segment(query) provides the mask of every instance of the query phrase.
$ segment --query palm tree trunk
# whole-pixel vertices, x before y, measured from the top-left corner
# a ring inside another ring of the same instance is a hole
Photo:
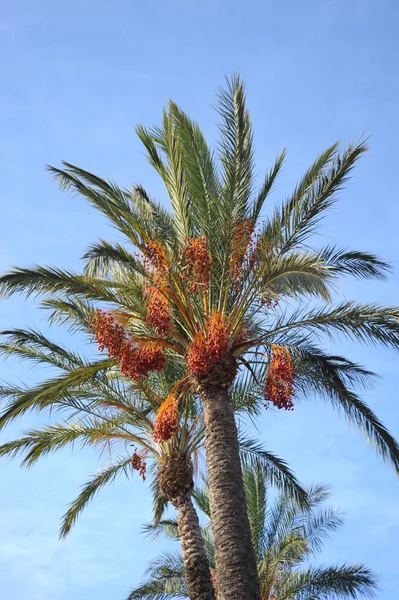
[[[205,429],[206,433],[205,442],[207,467],[210,495],[210,504],[212,528],[215,541],[215,559],[218,594],[224,600],[261,600],[255,555],[252,545],[239,452],[238,437],[233,408],[227,390],[221,386],[198,386],[204,405]]]
[[[209,567],[201,532],[198,516],[191,500],[191,494],[193,486],[193,465],[190,459],[184,454],[176,450],[169,454],[163,456],[158,467],[158,478],[162,494],[174,505],[178,513],[178,532],[182,550],[186,583],[190,600],[215,600]]]
[[[191,600],[214,600],[214,595],[211,580],[209,566],[203,543],[198,516],[190,497],[186,502],[178,507],[178,532],[182,550],[186,582],[188,590],[188,594]]]

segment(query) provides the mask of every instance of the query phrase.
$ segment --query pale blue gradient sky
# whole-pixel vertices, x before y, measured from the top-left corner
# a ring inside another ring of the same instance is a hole
[[[90,241],[100,236],[112,239],[114,234],[84,201],[61,194],[44,169],[46,163],[58,164],[62,158],[127,185],[140,182],[162,201],[166,195],[146,162],[133,130],[136,123],[157,124],[162,106],[171,96],[199,121],[211,141],[216,138],[215,94],[226,73],[239,72],[247,82],[248,98],[256,134],[258,173],[262,174],[285,145],[288,149],[287,163],[273,198],[284,197],[314,156],[335,139],[355,139],[364,131],[371,136],[371,152],[363,159],[323,229],[325,240],[378,253],[396,265],[395,272],[387,283],[344,282],[344,296],[391,303],[399,303],[397,226],[398,108],[399,4],[393,0],[214,1],[170,0],[155,2],[84,0],[80,2],[2,0],[0,22],[1,93],[0,98],[0,175],[1,181],[0,268],[38,263],[79,269],[79,258]],[[16,462],[0,464],[2,491],[0,498],[0,573],[2,593],[7,600],[46,600],[124,598],[131,587],[137,584],[148,561],[160,548],[139,535],[141,524],[150,517],[149,491],[137,480],[120,482],[97,497],[66,541],[56,540],[60,517],[87,477],[102,464],[90,450],[54,455],[30,471],[20,470]],[[381,578],[380,600],[394,600],[397,596],[399,555],[397,547],[399,528],[398,480],[357,435],[327,407],[312,402],[298,406],[293,413],[266,414],[259,424],[259,432],[270,448],[288,460],[303,482],[328,482],[333,488],[333,501],[347,516],[346,526],[327,543],[322,559],[325,563],[343,560],[367,563]],[[398,362],[393,352],[341,344],[333,346],[376,371],[383,377],[377,389],[365,398],[399,437],[397,400]],[[33,303],[14,298],[0,305],[0,327],[45,326],[43,312],[33,309]],[[34,381],[40,374],[23,364],[7,362],[1,365],[0,379]],[[41,422],[37,415],[25,419],[25,428]],[[66,341],[66,333],[52,332],[56,339]],[[16,424],[2,438],[21,430]]]

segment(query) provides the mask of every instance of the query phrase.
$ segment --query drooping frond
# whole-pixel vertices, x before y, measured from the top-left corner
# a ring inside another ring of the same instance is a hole
[[[80,514],[97,493],[101,489],[106,485],[114,481],[118,475],[123,473],[127,475],[129,471],[132,458],[130,457],[121,460],[112,465],[101,470],[96,476],[83,486],[82,490],[78,496],[68,509],[63,518],[62,525],[60,531],[60,537],[64,537],[68,534],[80,515]]]
[[[75,368],[84,364],[81,358],[75,353],[62,346],[51,341],[40,332],[32,329],[23,330],[19,329],[13,329],[0,332],[0,355],[7,357],[16,356],[22,359],[27,359],[39,363],[49,364],[59,368],[69,370]]]
[[[285,461],[265,449],[260,443],[241,435],[239,439],[240,453],[244,466],[255,468],[261,467],[267,482],[276,486],[276,488],[285,493],[287,496],[292,498],[301,505],[306,506],[308,501],[306,492],[299,483]]]
[[[193,497],[195,500],[196,505],[202,513],[206,515],[209,519],[211,518],[210,509],[210,504],[209,491],[205,477],[203,477],[202,483],[203,483],[202,487],[198,486],[194,488],[193,493]]]
[[[173,540],[179,540],[178,529],[178,524],[176,519],[168,518],[170,519],[162,519],[157,523],[153,523],[155,522],[145,524],[142,529],[144,533],[152,539],[157,539],[161,536],[165,536]]]
[[[122,272],[127,271],[133,272],[145,276],[145,272],[141,263],[137,260],[133,254],[120,244],[112,244],[100,239],[97,243],[92,244],[83,256],[83,258],[86,262],[85,267],[85,274],[91,278],[111,278],[114,276],[118,279],[118,270]]]
[[[0,456],[14,457],[18,454],[24,454],[22,465],[30,467],[39,459],[68,445],[74,446],[77,441],[82,447],[89,444],[94,445],[104,446],[115,441],[123,442],[124,446],[134,441],[143,444],[143,440],[134,434],[125,427],[127,421],[126,415],[117,417],[99,418],[88,417],[75,421],[66,421],[62,423],[57,423],[27,432],[24,437],[6,443],[0,446]]]
[[[49,407],[59,402],[60,398],[64,399],[69,396],[73,397],[75,388],[79,388],[82,384],[86,384],[95,379],[99,373],[112,366],[114,362],[112,359],[105,359],[92,363],[88,363],[62,374],[57,377],[42,382],[32,387],[15,389],[8,403],[5,407],[0,418],[0,427],[1,427],[32,409],[37,410],[41,410]]]
[[[331,309],[325,308],[317,308],[309,310],[300,310],[288,315],[283,314],[272,329],[267,335],[268,340],[276,336],[294,331],[304,334],[318,332],[329,335],[336,333],[340,333],[351,339],[371,344],[379,343],[388,347],[399,348],[399,307],[383,307],[376,304],[358,304],[354,302],[345,302]]]
[[[330,246],[324,248],[319,251],[319,256],[321,260],[331,273],[350,275],[359,279],[384,279],[391,268],[390,265],[377,256],[369,252],[355,251],[351,251],[339,249],[334,246]]]
[[[266,290],[270,290],[278,297],[286,296],[297,297],[306,295],[319,297],[328,302],[331,298],[330,290],[334,288],[335,278],[333,272],[327,269],[317,253],[307,252],[292,252],[283,256],[271,257],[267,255],[267,249],[263,256],[262,249],[260,245],[260,258],[263,262],[262,277],[260,291]]]
[[[360,399],[350,386],[354,384],[367,383],[370,378],[370,373],[358,366],[340,357],[327,356],[320,351],[303,350],[304,358],[298,364],[298,383],[302,391],[307,395],[312,391],[345,415],[349,422],[355,425],[365,436],[368,442],[384,460],[392,465],[399,475],[399,445],[389,432],[366,403]]]
[[[88,298],[109,302],[118,303],[119,299],[113,290],[123,286],[115,282],[110,282],[106,280],[95,279],[62,270],[57,268],[45,267],[37,267],[32,269],[16,268],[0,277],[0,293],[1,297],[8,297],[15,293],[22,293],[25,295],[62,292],[66,294],[81,295]]]
[[[146,231],[145,223],[137,210],[135,212],[130,192],[123,190],[113,182],[107,181],[95,175],[67,162],[63,162],[64,170],[49,166],[49,170],[59,182],[61,189],[72,191],[77,193],[84,197],[107,217],[115,227],[129,239],[133,244],[137,244],[151,236],[151,232]]]
[[[41,306],[49,311],[49,315],[48,319],[50,324],[67,324],[71,333],[79,331],[87,334],[89,327],[89,321],[96,309],[96,304],[88,300],[77,297],[69,294],[67,298],[46,298],[41,302]]]

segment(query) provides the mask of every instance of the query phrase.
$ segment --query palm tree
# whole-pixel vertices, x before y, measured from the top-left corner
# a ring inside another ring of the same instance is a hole
[[[137,470],[145,481],[148,462],[154,501],[154,522],[158,523],[169,501],[177,510],[176,525],[182,548],[182,557],[185,569],[185,585],[191,600],[210,600],[214,597],[211,579],[197,514],[191,499],[194,472],[200,468],[200,453],[204,437],[204,426],[198,400],[192,396],[187,396],[180,402],[177,417],[177,427],[172,437],[167,442],[157,441],[155,416],[162,397],[168,397],[175,381],[179,379],[178,369],[171,364],[161,373],[152,376],[145,386],[133,383],[119,374],[103,360],[91,362],[66,348],[54,343],[37,331],[10,330],[3,332],[0,353],[7,357],[14,356],[56,368],[58,372],[54,378],[27,389],[15,386],[1,389],[2,394],[13,398],[13,402],[23,402],[28,395],[38,410],[51,407],[53,417],[62,410],[64,419],[28,432],[23,436],[0,446],[0,456],[14,456],[23,453],[23,465],[30,466],[43,457],[68,445],[74,446],[77,442],[112,451],[113,462],[86,484],[63,518],[61,537],[67,535],[81,512],[99,490],[121,473],[128,476]],[[285,463],[244,437],[241,441],[241,453],[244,460],[255,457],[262,462],[266,477],[302,503],[306,495]],[[256,412],[256,403],[241,385],[234,390],[236,411]],[[87,330],[89,314],[82,303],[70,323]],[[71,385],[65,389],[65,383],[68,379]]]
[[[376,580],[372,572],[364,566],[344,563],[330,567],[316,566],[313,562],[313,557],[322,550],[324,540],[343,523],[335,509],[323,507],[330,494],[324,486],[314,486],[308,490],[309,504],[305,511],[292,499],[281,493],[276,497],[270,489],[258,464],[254,462],[243,469],[249,518],[256,557],[262,600],[319,600],[355,598],[361,595],[372,597],[376,588]],[[175,598],[188,598],[187,589],[184,578],[183,562],[180,553],[169,551],[153,561],[147,571],[147,577],[143,584],[130,593],[128,600],[171,600]],[[179,540],[176,522],[172,519],[163,519],[156,528],[152,524],[144,529],[156,537],[162,533],[173,540]],[[213,576],[217,598],[219,598],[214,558],[214,542],[209,523],[201,529]],[[209,499],[209,489],[207,485],[195,490],[194,495],[198,508],[210,520]]]
[[[383,279],[389,266],[371,253],[342,250],[335,247],[313,248],[312,235],[367,146],[362,141],[341,151],[336,143],[317,157],[288,198],[265,221],[261,220],[263,207],[283,164],[285,153],[280,154],[259,189],[255,189],[253,135],[242,82],[235,76],[220,93],[221,135],[216,157],[210,150],[199,127],[171,101],[164,112],[162,126],[149,129],[140,126],[136,129],[151,163],[164,182],[172,207],[171,211],[156,203],[140,185],[127,190],[66,162],[62,169],[49,168],[64,188],[80,194],[106,215],[128,244],[98,242],[88,248],[84,275],[49,267],[15,268],[0,279],[1,294],[53,294],[55,303],[86,299],[93,302],[92,328],[101,348],[107,347],[111,361],[133,380],[145,379],[151,370],[161,370],[167,361],[178,364],[185,372],[175,388],[177,404],[189,389],[201,398],[204,412],[206,457],[220,593],[232,600],[260,600],[260,590],[246,506],[234,412],[229,394],[231,383],[247,369],[264,392],[266,404],[291,410],[297,394],[314,391],[328,399],[365,433],[382,456],[399,471],[399,447],[352,386],[370,374],[346,358],[328,355],[319,347],[322,335],[342,334],[365,343],[378,343],[395,348],[399,348],[399,308],[345,301],[330,305],[339,275]],[[30,399],[10,404],[2,416],[1,425],[30,407]],[[160,414],[176,409],[169,403]]]

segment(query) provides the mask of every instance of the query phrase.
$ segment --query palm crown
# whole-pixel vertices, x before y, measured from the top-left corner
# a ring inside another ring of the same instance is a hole
[[[159,409],[153,432],[156,443],[167,443],[178,430],[178,406],[188,393],[198,394],[203,401],[208,470],[217,561],[227,579],[220,584],[232,600],[259,600],[256,569],[251,543],[240,464],[237,433],[228,391],[237,374],[247,370],[257,387],[263,389],[266,404],[290,410],[301,392],[319,391],[366,433],[381,455],[399,472],[399,449],[397,443],[354,391],[354,384],[369,382],[371,373],[343,357],[327,355],[320,346],[320,336],[339,333],[363,342],[399,348],[399,308],[345,301],[332,305],[337,277],[348,274],[361,278],[384,278],[389,266],[371,253],[342,250],[334,247],[312,248],[312,235],[367,145],[362,141],[341,151],[336,143],[321,154],[304,174],[291,195],[267,217],[262,216],[263,207],[284,161],[283,151],[259,188],[255,190],[253,135],[242,82],[234,77],[219,94],[220,139],[216,154],[211,152],[198,125],[170,101],[160,127],[136,129],[151,163],[164,182],[172,207],[171,211],[156,203],[140,185],[128,190],[65,162],[63,169],[49,168],[63,188],[78,192],[105,214],[127,241],[127,245],[98,241],[87,251],[84,275],[47,267],[15,269],[0,278],[0,289],[3,296],[17,292],[53,295],[46,302],[57,315],[73,317],[83,309],[89,313],[88,324],[102,350],[106,348],[110,357],[91,366],[92,375],[111,367],[140,385],[151,373],[160,372],[171,362],[183,371]],[[37,398],[28,393],[12,399],[0,419],[2,425],[39,403]],[[79,366],[58,381],[57,386],[66,393],[87,375]],[[51,391],[40,395],[39,404],[50,403],[54,384]]]
[[[140,250],[138,254],[121,245],[99,241],[86,252],[85,276],[51,268],[15,269],[1,278],[1,294],[50,292],[59,299],[50,302],[68,307],[84,298],[107,305],[110,311],[96,319],[103,322],[108,318],[108,343],[127,374],[137,379],[165,365],[163,354],[201,378],[217,372],[229,359],[249,369],[257,382],[265,381],[266,399],[281,408],[291,408],[294,390],[301,391],[303,381],[342,406],[348,417],[355,420],[376,443],[380,452],[398,468],[397,448],[373,415],[348,387],[369,373],[341,357],[327,356],[317,345],[320,334],[337,332],[356,339],[395,347],[399,346],[399,309],[345,302],[334,306],[296,307],[284,300],[312,296],[329,302],[338,275],[348,274],[361,278],[383,278],[389,266],[370,253],[340,250],[330,247],[310,251],[309,238],[366,147],[362,142],[339,153],[337,143],[318,157],[299,182],[291,196],[262,223],[259,219],[266,199],[281,168],[285,153],[280,155],[258,191],[254,191],[252,131],[241,81],[235,77],[220,94],[221,134],[217,164],[198,127],[172,101],[164,113],[162,128],[136,128],[150,161],[164,181],[174,211],[170,212],[152,200],[140,186],[128,191],[68,163],[63,170],[50,168],[64,188],[77,191],[103,212],[132,245]],[[126,331],[130,344],[118,339],[112,348],[112,337],[121,326]],[[25,407],[26,403],[3,414],[2,423]],[[191,383],[185,373],[179,384],[183,393]],[[129,357],[136,367],[129,370]]]

